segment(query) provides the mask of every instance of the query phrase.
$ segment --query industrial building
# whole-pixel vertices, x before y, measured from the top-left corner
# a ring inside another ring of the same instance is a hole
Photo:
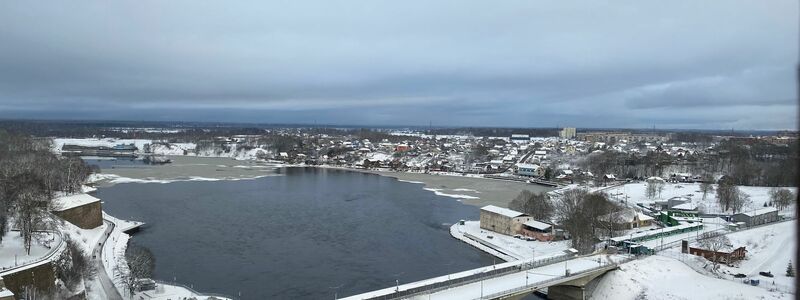
[[[759,209],[756,210],[743,212],[735,214],[731,217],[733,222],[744,222],[747,227],[754,226],[778,221],[779,217],[778,213],[778,209],[774,207],[767,207]]]
[[[524,223],[535,219],[526,214],[509,209],[495,206],[493,205],[488,205],[480,208],[480,228],[507,235],[512,235],[516,234],[521,230]]]

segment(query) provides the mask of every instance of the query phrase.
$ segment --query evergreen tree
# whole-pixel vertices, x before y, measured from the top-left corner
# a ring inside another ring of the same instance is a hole
[[[786,272],[786,276],[790,277],[794,277],[794,270],[791,261],[788,264]]]

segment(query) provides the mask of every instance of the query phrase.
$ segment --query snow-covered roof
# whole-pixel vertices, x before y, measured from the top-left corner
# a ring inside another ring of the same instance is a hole
[[[535,164],[519,163],[517,165],[518,168],[535,169],[539,168],[540,166]]]
[[[56,206],[55,211],[62,211],[66,210],[91,203],[101,201],[99,199],[87,194],[76,194],[74,195],[64,196],[53,199]]]
[[[746,211],[740,213],[742,214],[751,217],[765,214],[778,211],[778,209],[774,207],[765,207],[767,208],[763,208],[751,211]]]
[[[642,221],[654,220],[654,218],[645,214],[641,213],[642,212],[637,212],[638,218],[641,222]]]
[[[512,218],[522,216],[526,214],[519,212],[510,209],[499,207],[492,205],[488,205],[481,208],[481,210],[483,210],[494,213],[498,214]]]
[[[692,203],[684,203],[672,207],[672,209],[681,210],[696,210],[698,206]]]
[[[534,220],[529,220],[531,221],[524,222],[523,224],[530,227],[543,231],[549,230],[552,226],[552,225],[542,222]]]
[[[0,297],[11,297],[15,296],[14,293],[9,290],[5,288],[1,288],[3,289],[0,289]]]

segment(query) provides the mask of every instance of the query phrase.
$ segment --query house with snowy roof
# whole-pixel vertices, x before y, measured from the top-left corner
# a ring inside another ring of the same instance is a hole
[[[598,220],[602,222],[608,222],[612,224],[613,228],[620,229],[630,229],[650,226],[653,224],[654,218],[634,209],[626,209],[598,217]]]

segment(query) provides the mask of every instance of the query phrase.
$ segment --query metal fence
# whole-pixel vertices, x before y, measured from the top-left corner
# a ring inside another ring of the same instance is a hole
[[[504,267],[496,269],[478,271],[470,275],[432,283],[422,286],[393,292],[389,294],[377,296],[365,299],[383,300],[408,298],[417,295],[433,293],[451,288],[455,286],[464,285],[527,270],[547,265],[566,261],[575,258],[573,255],[566,254],[558,256],[521,264]]]
[[[54,256],[61,253],[65,248],[65,243],[64,238],[62,234],[59,230],[55,230],[51,231],[36,231],[41,232],[56,234],[59,238],[59,244],[53,247],[43,256],[35,260],[29,261],[17,266],[5,268],[0,271],[0,276],[4,276],[15,272],[21,269],[23,269],[35,264],[50,260]]]

